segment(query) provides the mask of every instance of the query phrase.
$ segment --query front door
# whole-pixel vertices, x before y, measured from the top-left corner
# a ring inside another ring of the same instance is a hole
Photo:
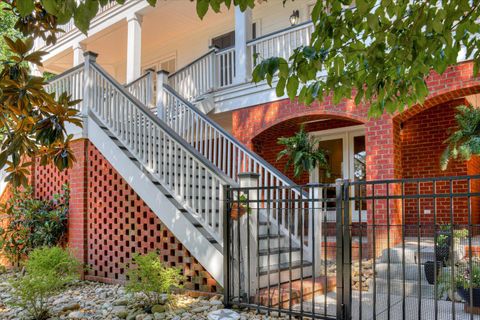
[[[319,147],[326,150],[329,167],[328,171],[322,168],[318,168],[310,173],[310,183],[335,183],[335,179],[348,179],[352,181],[364,180],[366,177],[366,161],[365,136],[364,129],[360,127],[356,127],[350,129],[346,128],[322,131],[312,133],[313,136],[319,140]],[[366,205],[362,202],[355,202],[352,206],[352,222],[366,221]],[[336,219],[334,207],[327,208],[327,219],[333,221]],[[351,188],[352,196],[364,191]],[[330,198],[336,195],[326,195]],[[334,206],[333,202],[329,206]]]

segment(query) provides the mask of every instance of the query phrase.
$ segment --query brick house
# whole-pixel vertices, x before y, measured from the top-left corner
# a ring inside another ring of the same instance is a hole
[[[77,161],[72,169],[60,173],[52,168],[34,164],[32,182],[36,197],[47,197],[60,190],[62,183],[69,182],[72,196],[69,223],[69,242],[80,259],[90,266],[84,277],[110,283],[124,280],[125,265],[134,253],[157,250],[168,264],[182,267],[187,278],[186,288],[197,291],[220,292],[223,284],[222,236],[222,186],[238,183],[240,172],[260,173],[260,184],[280,186],[314,183],[334,183],[335,179],[380,180],[476,174],[480,168],[478,159],[452,163],[445,172],[440,170],[439,161],[449,129],[454,126],[455,107],[462,104],[477,104],[480,79],[472,77],[473,63],[461,61],[441,75],[432,73],[427,80],[430,93],[424,104],[415,106],[401,113],[370,120],[367,116],[368,106],[355,106],[352,100],[335,105],[328,96],[324,102],[307,107],[283,97],[277,97],[274,90],[265,84],[254,85],[250,81],[254,51],[263,56],[288,56],[294,47],[307,43],[313,27],[308,19],[314,0],[289,2],[284,6],[274,1],[265,2],[244,13],[234,9],[218,14],[209,13],[202,22],[196,15],[194,5],[189,2],[160,2],[156,8],[149,7],[146,1],[132,0],[121,6],[109,3],[94,20],[88,36],[81,34],[70,22],[56,44],[50,47],[38,40],[35,48],[48,50],[43,70],[60,74],[49,86],[49,90],[57,92],[65,90],[84,101],[78,106],[86,124],[83,130],[70,128],[76,139],[73,144]],[[332,174],[329,179],[321,169],[294,179],[291,171],[285,169],[285,160],[277,161],[276,156],[281,149],[276,142],[279,137],[293,135],[302,123],[329,152]],[[374,216],[370,207],[360,205],[356,222],[366,224],[388,220],[393,223],[432,223],[431,204],[407,202],[403,205],[395,201],[389,209],[377,208]],[[466,223],[465,202],[455,202],[455,223]],[[446,207],[438,222],[448,223],[448,204],[438,203]],[[290,26],[290,16],[297,11],[299,22]],[[478,214],[472,218],[478,223],[480,218]]]

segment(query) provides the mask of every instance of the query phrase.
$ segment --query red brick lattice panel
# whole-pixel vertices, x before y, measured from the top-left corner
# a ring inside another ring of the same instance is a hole
[[[125,280],[125,268],[134,253],[145,253],[156,250],[166,264],[173,267],[180,267],[187,279],[185,289],[206,292],[221,292],[219,285],[163,224],[143,201],[92,144],[88,145],[88,205],[87,260],[89,267],[87,278],[110,282],[119,282]]]
[[[68,170],[61,171],[57,170],[53,165],[40,166],[40,159],[36,157],[35,162],[35,166],[33,170],[34,174],[34,197],[44,199],[49,199],[55,194],[62,193],[62,186],[68,182]]]

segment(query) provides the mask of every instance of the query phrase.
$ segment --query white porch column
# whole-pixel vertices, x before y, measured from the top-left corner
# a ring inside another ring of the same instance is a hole
[[[127,42],[127,55],[126,78],[126,83],[129,83],[141,76],[141,29],[142,17],[138,14],[134,13],[127,18],[128,31]]]
[[[73,66],[76,66],[84,62],[85,61],[84,58],[85,48],[82,44],[78,42],[79,43],[75,43],[72,48],[73,50]]]
[[[246,9],[243,13],[237,5],[235,8],[235,66],[236,72],[234,82],[238,84],[246,82],[250,78],[251,66],[250,67],[251,58],[249,55],[247,48],[247,41],[251,39],[252,25],[252,12],[250,8]]]

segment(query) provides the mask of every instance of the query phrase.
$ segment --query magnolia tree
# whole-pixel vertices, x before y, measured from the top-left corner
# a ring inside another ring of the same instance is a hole
[[[451,65],[455,64],[462,47],[475,63],[473,74],[477,75],[480,58],[478,48],[480,39],[476,37],[480,27],[476,22],[480,16],[479,1],[458,0],[444,1],[379,0],[373,1],[359,0],[354,2],[347,0],[317,0],[311,16],[315,28],[309,45],[296,48],[289,59],[256,57],[258,63],[254,69],[253,80],[257,82],[265,80],[271,85],[275,85],[277,94],[282,97],[286,92],[291,99],[298,97],[298,101],[307,105],[332,93],[335,104],[345,98],[353,98],[356,104],[368,103],[370,116],[379,116],[385,112],[393,113],[423,101],[428,94],[425,78],[433,70],[441,74]],[[3,0],[5,10],[15,17],[15,28],[22,34],[23,39],[6,39],[10,52],[0,62],[0,98],[1,112],[0,167],[7,167],[8,179],[17,184],[25,183],[30,163],[26,160],[36,155],[40,156],[43,163],[52,163],[61,170],[72,165],[74,158],[69,146],[71,138],[65,131],[65,125],[68,121],[81,126],[77,113],[72,107],[76,102],[66,95],[59,95],[58,99],[44,91],[45,78],[30,75],[27,62],[41,66],[41,58],[45,53],[32,50],[33,38],[43,38],[48,45],[56,42],[56,34],[62,31],[60,26],[73,19],[77,28],[86,33],[90,23],[102,5],[106,5],[110,0]],[[266,0],[195,0],[198,17],[203,18],[209,10],[220,12],[234,5],[245,11]],[[147,0],[153,7],[158,0]],[[118,0],[119,5],[126,0]]]

